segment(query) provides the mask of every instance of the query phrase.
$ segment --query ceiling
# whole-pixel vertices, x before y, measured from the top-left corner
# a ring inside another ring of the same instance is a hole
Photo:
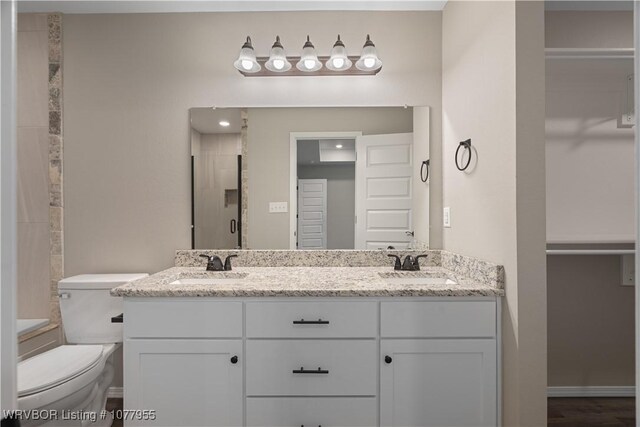
[[[124,0],[104,1],[77,0],[71,1],[42,0],[38,1],[26,0],[18,0],[18,12],[58,12],[70,14],[101,13],[154,13],[187,12],[239,12],[262,11],[329,11],[333,10],[376,11],[438,11],[443,9],[447,0],[277,0],[211,0],[157,1],[153,0],[133,1]]]
[[[329,11],[333,10],[374,11],[442,11],[448,0],[257,0],[163,0],[113,0],[109,1],[93,0],[18,0],[18,12],[58,12],[70,14],[107,13],[169,13],[192,12],[240,12],[263,11]],[[545,0],[545,10],[587,10],[598,11],[633,10],[633,0]]]
[[[355,164],[355,139],[332,139],[328,140],[324,140],[310,140],[298,141],[297,148],[297,164],[301,166],[317,166],[341,164]],[[342,145],[338,149],[336,145]]]
[[[231,108],[217,109],[209,107],[195,108],[190,109],[190,119],[191,127],[200,133],[205,134],[230,133],[240,133],[241,127],[241,117],[240,113],[241,109],[237,108]],[[219,121],[227,121],[231,124],[226,127],[220,126]]]

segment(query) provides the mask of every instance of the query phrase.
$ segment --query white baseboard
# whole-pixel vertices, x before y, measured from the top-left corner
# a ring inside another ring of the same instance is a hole
[[[548,387],[548,397],[635,397],[635,386],[566,386],[558,386],[556,387]]]
[[[107,398],[123,398],[123,387],[110,387],[107,392]]]

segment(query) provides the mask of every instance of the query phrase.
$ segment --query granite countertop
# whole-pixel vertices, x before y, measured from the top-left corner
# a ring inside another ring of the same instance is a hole
[[[410,297],[433,296],[504,296],[504,289],[498,284],[492,284],[457,275],[451,270],[438,266],[426,267],[417,272],[394,271],[391,267],[238,267],[229,272],[207,272],[204,267],[174,267],[115,288],[111,292],[112,296],[133,297]],[[427,285],[389,283],[382,277],[393,278],[429,277],[446,278],[456,283],[442,281]],[[232,280],[219,284],[170,284],[176,280],[193,278],[227,278]]]

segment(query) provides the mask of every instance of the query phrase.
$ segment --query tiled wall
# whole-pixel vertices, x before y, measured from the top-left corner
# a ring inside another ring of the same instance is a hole
[[[18,19],[18,234],[18,316],[22,318],[50,318],[54,324],[60,322],[56,288],[58,280],[63,277],[62,242],[62,131],[61,108],[62,81],[61,70],[61,16],[56,14],[19,14]]]

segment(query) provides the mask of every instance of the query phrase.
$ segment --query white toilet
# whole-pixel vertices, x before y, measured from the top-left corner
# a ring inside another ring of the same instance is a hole
[[[21,420],[23,426],[110,426],[112,421],[110,415],[102,419],[99,415],[105,407],[108,388],[113,380],[114,370],[111,356],[122,341],[122,323],[111,323],[111,318],[123,312],[122,298],[109,296],[112,288],[147,276],[147,274],[100,274],[75,276],[61,280],[58,285],[58,293],[60,297],[60,308],[66,339],[70,345],[63,345],[18,363],[18,407],[22,410],[36,410],[40,419]],[[50,413],[57,413],[57,419],[47,419]],[[92,418],[92,414],[97,414],[97,421]]]

